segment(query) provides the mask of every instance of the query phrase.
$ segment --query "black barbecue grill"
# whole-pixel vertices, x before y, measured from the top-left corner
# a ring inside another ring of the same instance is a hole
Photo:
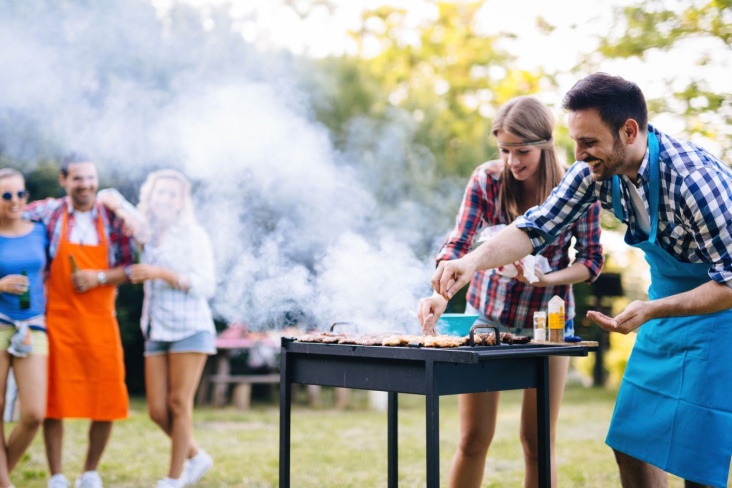
[[[281,352],[280,391],[280,488],[290,487],[291,387],[292,383],[383,391],[388,392],[388,488],[396,488],[398,481],[398,442],[397,401],[398,393],[418,394],[426,396],[426,472],[427,488],[439,487],[439,396],[457,394],[532,388],[537,388],[537,408],[539,455],[539,487],[550,487],[549,401],[548,394],[548,356],[586,356],[590,348],[585,345],[558,345],[542,343],[446,348],[369,346],[299,342],[295,339],[283,338]]]

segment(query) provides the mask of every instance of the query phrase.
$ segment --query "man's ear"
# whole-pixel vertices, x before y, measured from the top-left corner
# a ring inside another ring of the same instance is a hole
[[[58,177],[60,186],[65,188],[66,178],[66,176],[63,171],[59,171],[59,173]]]
[[[639,135],[640,130],[637,122],[633,119],[627,119],[619,131],[624,135],[628,145],[632,145],[635,141]]]

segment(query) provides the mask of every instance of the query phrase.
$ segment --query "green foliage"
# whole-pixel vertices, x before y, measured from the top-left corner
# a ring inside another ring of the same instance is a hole
[[[380,98],[381,90],[376,79],[370,76],[366,62],[358,58],[338,57],[331,57],[320,60],[304,60],[299,63],[299,73],[302,79],[301,85],[304,91],[311,94],[314,113],[317,119],[328,127],[336,145],[341,146],[345,140],[349,122],[355,118],[365,116],[379,118],[380,112]]]
[[[384,6],[363,13],[362,28],[351,33],[360,48],[358,56],[362,61],[369,82],[378,86],[381,94],[375,101],[370,112],[373,116],[384,112],[392,105],[408,112],[417,124],[415,141],[429,148],[437,157],[439,173],[467,176],[476,165],[496,155],[495,145],[490,136],[490,118],[497,108],[513,96],[538,92],[544,73],[540,70],[529,72],[512,67],[514,57],[496,45],[500,37],[481,34],[476,25],[477,14],[484,2],[436,2],[437,18],[414,27],[410,24],[407,9]],[[370,48],[375,45],[379,48],[374,54]]]
[[[142,285],[136,285],[127,284],[118,287],[118,291],[116,303],[116,309],[121,338],[124,350],[124,354],[126,375],[125,379],[129,393],[135,395],[144,394],[145,389],[144,378],[144,363],[142,359],[144,350],[144,339],[140,326],[140,318],[142,309],[143,293]]]
[[[610,35],[602,39],[598,52],[605,59],[638,57],[644,59],[654,50],[670,52],[686,41],[704,39],[708,46],[716,46],[723,51],[728,51],[732,46],[732,3],[728,0],[709,0],[677,9],[668,8],[667,3],[660,0],[644,0],[617,10],[615,32],[622,32],[617,36]],[[682,117],[688,134],[698,134],[720,143],[723,151],[722,157],[728,160],[732,157],[732,134],[728,129],[732,122],[732,91],[717,92],[711,88],[710,81],[704,77],[702,68],[713,65],[714,59],[708,54],[710,50],[701,49],[694,63],[700,68],[699,73],[678,73],[678,79],[667,80],[668,90],[673,96],[648,100],[650,113],[669,113]]]

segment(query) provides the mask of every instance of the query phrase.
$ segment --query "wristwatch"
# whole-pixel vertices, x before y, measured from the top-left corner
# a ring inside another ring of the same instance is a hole
[[[103,271],[99,271],[97,275],[97,278],[99,285],[105,285],[107,281],[107,277],[105,272]]]

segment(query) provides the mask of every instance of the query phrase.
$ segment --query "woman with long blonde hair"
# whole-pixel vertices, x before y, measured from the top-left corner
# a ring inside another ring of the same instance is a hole
[[[467,187],[456,220],[456,225],[436,257],[436,261],[456,259],[468,253],[478,233],[483,229],[510,224],[515,218],[544,201],[564,175],[564,169],[558,159],[553,137],[554,119],[550,110],[535,97],[519,97],[511,100],[500,109],[494,118],[492,133],[497,139],[503,169],[499,174],[494,170],[495,162],[484,163],[476,168]],[[542,252],[551,271],[544,272],[540,269],[524,269],[520,263],[516,264],[518,275],[510,276],[497,270],[477,272],[468,288],[466,312],[479,314],[478,323],[495,325],[503,331],[531,334],[534,311],[547,310],[549,300],[557,294],[566,302],[567,322],[571,325],[574,313],[573,283],[593,280],[598,276],[604,262],[600,236],[599,206],[595,206]],[[460,437],[450,473],[450,486],[456,488],[479,487],[483,478],[487,453],[495,432],[499,392],[459,395]],[[523,448],[525,467],[524,486],[534,488],[538,483],[538,438],[536,420],[536,390],[526,389],[523,396],[520,436]],[[556,463],[554,447],[557,419],[568,367],[568,357],[551,357],[549,362],[551,470],[552,486],[557,487]],[[446,309],[447,301],[435,292],[431,297],[420,299],[418,312],[424,333],[434,333],[435,322]],[[569,249],[574,237],[576,254],[574,261],[570,264]]]
[[[205,231],[196,221],[191,200],[191,185],[187,178],[176,170],[167,169],[150,173],[142,187],[138,209],[146,219],[148,226],[148,238],[141,255],[140,264],[131,265],[128,272],[131,283],[144,283],[144,299],[141,325],[145,341],[145,371],[147,403],[151,419],[171,438],[172,444],[170,464],[167,476],[158,482],[158,488],[174,488],[195,484],[213,464],[211,457],[196,445],[193,436],[193,410],[194,396],[208,355],[215,354],[215,329],[208,301],[215,292],[214,261],[211,243]]]

